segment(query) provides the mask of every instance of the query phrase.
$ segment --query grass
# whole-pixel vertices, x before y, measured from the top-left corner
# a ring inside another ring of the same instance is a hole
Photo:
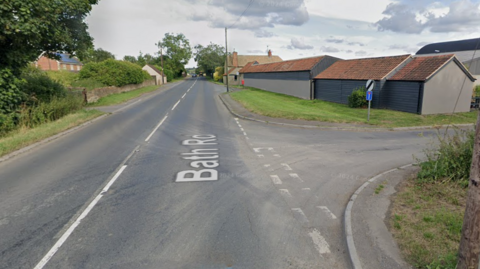
[[[379,194],[381,191],[382,189],[383,191],[384,186],[385,185],[381,184],[375,189],[375,194]]]
[[[403,182],[391,208],[390,230],[396,239],[405,258],[417,268],[455,268],[463,220],[467,190],[456,182],[448,181],[444,183],[418,183],[412,178]]]
[[[59,82],[66,87],[83,88],[87,90],[91,90],[93,89],[105,87],[106,85],[98,81],[91,79],[80,79],[78,73],[64,70],[58,71],[45,71],[46,74],[51,78]]]
[[[157,90],[160,86],[152,85],[154,86],[149,86],[127,92],[115,94],[100,98],[97,102],[89,104],[88,106],[106,106],[120,104],[125,102],[129,100],[140,96],[143,94]]]
[[[295,119],[341,123],[367,124],[382,127],[432,126],[436,125],[453,124],[460,124],[475,123],[477,116],[477,112],[457,113],[453,115],[420,115],[383,109],[372,109],[371,112],[370,122],[367,122],[367,109],[353,109],[345,105],[318,100],[305,100],[291,96],[264,91],[246,86],[244,90],[230,93],[231,97],[240,103],[249,110],[257,114],[278,118]]]
[[[81,124],[99,116],[105,113],[95,110],[79,110],[78,112],[70,114],[56,121],[46,123],[34,128],[22,128],[12,132],[1,138],[0,139],[0,156],[3,156],[14,151],[44,139]]]

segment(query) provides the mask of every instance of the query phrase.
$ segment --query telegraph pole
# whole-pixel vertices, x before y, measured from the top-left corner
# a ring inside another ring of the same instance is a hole
[[[162,73],[162,86],[164,83],[164,79],[165,81],[164,76],[164,70],[163,55],[163,46],[162,44],[161,51],[161,57]]]
[[[457,268],[460,269],[474,269],[479,268],[480,242],[480,112],[479,110],[476,126],[474,145],[468,191],[467,196],[466,207],[459,250],[459,254]]]
[[[228,51],[227,34],[227,27],[225,27],[225,64],[226,82],[227,92],[229,92],[229,88],[228,67]]]

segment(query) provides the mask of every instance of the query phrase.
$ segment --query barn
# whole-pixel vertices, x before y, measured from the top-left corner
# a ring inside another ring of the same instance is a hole
[[[285,94],[309,100],[313,98],[313,78],[341,59],[329,56],[320,56],[308,58],[298,59],[266,64],[258,64],[254,62],[249,63],[239,71],[241,77],[245,82],[245,86],[253,87],[272,92]]]

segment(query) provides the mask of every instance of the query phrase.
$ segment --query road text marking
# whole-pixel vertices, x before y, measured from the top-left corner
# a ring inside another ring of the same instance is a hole
[[[184,160],[192,160],[190,166],[194,168],[206,168],[208,169],[194,170],[187,170],[178,172],[176,176],[176,182],[189,182],[210,181],[214,181],[218,180],[218,172],[215,168],[219,166],[218,157],[219,159],[218,149],[214,148],[197,148],[191,150],[191,152],[181,154]],[[192,146],[204,146],[217,145],[216,140],[217,142],[216,136],[212,135],[193,135],[191,139],[184,140],[181,145]]]

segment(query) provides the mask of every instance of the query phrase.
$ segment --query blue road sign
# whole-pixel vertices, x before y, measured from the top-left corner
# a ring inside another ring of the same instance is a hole
[[[366,98],[367,101],[371,101],[373,96],[373,92],[371,91],[367,91]]]

